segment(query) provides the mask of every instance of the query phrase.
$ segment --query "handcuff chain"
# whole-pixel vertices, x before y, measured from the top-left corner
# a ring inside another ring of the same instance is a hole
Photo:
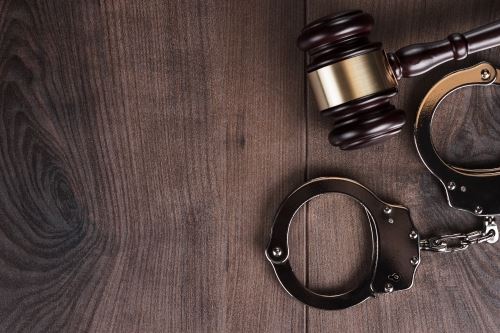
[[[497,226],[494,217],[489,216],[484,222],[484,226],[482,230],[477,230],[467,233],[459,233],[437,236],[426,239],[420,240],[420,249],[426,251],[443,252],[448,253],[465,250],[471,245],[486,242],[493,243],[498,240],[499,234]]]

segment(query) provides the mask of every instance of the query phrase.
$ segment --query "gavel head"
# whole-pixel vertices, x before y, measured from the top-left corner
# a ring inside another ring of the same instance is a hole
[[[375,143],[399,132],[405,122],[405,114],[389,103],[389,99],[397,93],[397,82],[381,44],[370,42],[368,37],[373,25],[373,18],[368,14],[361,11],[347,11],[324,17],[311,23],[303,29],[298,40],[298,47],[310,54],[310,62],[307,67],[309,81],[322,115],[333,117],[334,127],[329,136],[330,143],[343,149],[355,149]]]

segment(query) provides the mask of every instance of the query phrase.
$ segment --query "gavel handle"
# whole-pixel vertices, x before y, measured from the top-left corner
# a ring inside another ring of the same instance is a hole
[[[410,77],[417,76],[426,72],[439,65],[452,60],[460,60],[464,59],[470,54],[500,45],[500,19],[462,34],[458,33],[453,33],[443,40],[434,42],[417,44],[407,46],[387,55],[390,64],[397,79],[404,77]]]

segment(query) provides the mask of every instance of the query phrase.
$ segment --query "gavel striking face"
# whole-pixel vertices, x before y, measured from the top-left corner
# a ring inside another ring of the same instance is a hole
[[[321,113],[332,118],[335,124],[329,136],[330,143],[343,149],[355,149],[379,142],[399,132],[405,123],[405,115],[403,111],[395,108],[389,101],[398,91],[398,80],[404,77],[412,77],[422,74],[447,61],[464,59],[470,54],[489,48],[500,45],[500,20],[462,34],[456,33],[449,35],[447,39],[430,43],[410,45],[387,55],[379,42],[372,42],[367,38],[374,24],[372,16],[359,10],[343,12],[324,17],[307,25],[298,38],[298,47],[310,54],[310,62],[307,68],[309,81]]]

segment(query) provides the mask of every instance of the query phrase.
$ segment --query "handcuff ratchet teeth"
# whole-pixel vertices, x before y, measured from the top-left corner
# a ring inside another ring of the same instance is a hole
[[[275,217],[270,241],[265,253],[283,287],[291,295],[307,305],[322,309],[331,310],[343,309],[360,303],[378,293],[387,293],[408,289],[413,285],[414,274],[420,262],[420,251],[451,252],[464,250],[473,244],[486,242],[493,243],[498,242],[499,234],[495,216],[500,214],[500,169],[467,169],[449,165],[439,157],[432,142],[431,128],[434,111],[442,100],[449,94],[459,88],[474,85],[500,84],[500,71],[488,63],[484,62],[472,67],[449,74],[432,87],[421,103],[417,116],[414,135],[417,150],[424,164],[435,177],[444,185],[449,205],[460,210],[466,211],[484,219],[482,229],[463,234],[459,233],[439,236],[422,239],[412,222],[408,209],[402,206],[389,204],[381,200],[366,187],[350,179],[337,177],[324,177],[311,180],[299,187],[284,200]],[[370,275],[354,289],[338,295],[323,295],[308,289],[295,276],[289,261],[288,233],[292,219],[301,206],[318,196],[327,193],[343,193],[357,200],[365,210],[370,228],[372,241]]]

